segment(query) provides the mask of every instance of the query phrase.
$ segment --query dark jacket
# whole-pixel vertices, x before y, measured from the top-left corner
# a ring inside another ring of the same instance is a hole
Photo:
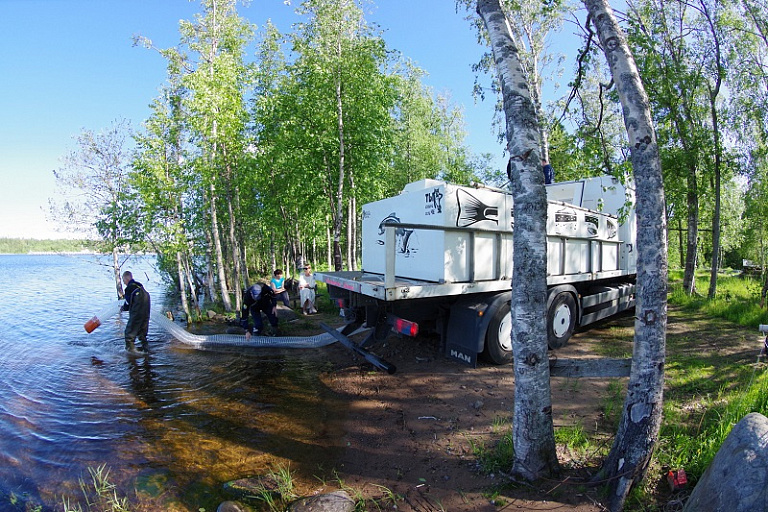
[[[257,283],[248,288],[243,294],[243,309],[247,310],[254,306],[259,310],[265,311],[268,308],[272,308],[272,300],[274,297],[274,290],[269,285],[261,283]]]
[[[150,301],[149,295],[144,288],[142,284],[132,279],[125,288],[125,303],[122,308],[123,311],[129,311],[132,313],[139,313],[149,315]]]

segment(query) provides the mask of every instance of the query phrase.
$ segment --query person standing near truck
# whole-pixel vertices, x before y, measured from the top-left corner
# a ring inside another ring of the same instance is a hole
[[[123,282],[126,286],[124,298],[126,299],[121,311],[129,311],[129,319],[125,328],[125,347],[128,352],[135,353],[146,353],[148,348],[147,343],[147,337],[151,303],[150,296],[142,284],[134,280],[131,271],[125,271],[122,276]],[[142,349],[137,349],[134,344],[137,338],[142,342]]]
[[[548,161],[544,160],[542,162],[542,169],[544,174],[545,180],[545,184],[553,184],[555,180],[555,175],[554,170],[551,164]]]

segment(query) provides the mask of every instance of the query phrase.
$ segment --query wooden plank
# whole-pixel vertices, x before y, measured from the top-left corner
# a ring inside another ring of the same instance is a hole
[[[631,359],[550,359],[550,376],[555,377],[589,378],[602,377],[629,377],[631,369]]]

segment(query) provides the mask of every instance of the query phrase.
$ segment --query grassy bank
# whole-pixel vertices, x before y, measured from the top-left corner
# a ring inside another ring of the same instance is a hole
[[[670,321],[677,321],[686,328],[668,332],[665,398],[662,428],[653,466],[649,472],[645,488],[638,490],[628,504],[630,510],[662,510],[670,497],[663,477],[669,469],[684,468],[692,485],[702,475],[733,426],[750,412],[758,412],[768,416],[768,376],[765,356],[758,358],[762,339],[758,329],[759,324],[768,324],[768,311],[760,307],[761,282],[757,278],[741,277],[735,272],[719,276],[717,298],[710,300],[705,296],[709,286],[709,274],[702,271],[696,277],[696,294],[687,296],[682,287],[682,272],[671,272],[670,277]],[[724,347],[740,347],[728,351]]]
[[[682,290],[682,271],[670,273],[669,313],[663,419],[659,442],[642,488],[635,489],[626,504],[626,511],[678,510],[687,493],[671,493],[665,476],[669,470],[684,469],[689,477],[688,492],[707,468],[734,425],[750,412],[758,412],[768,416],[768,364],[765,356],[758,357],[763,340],[757,326],[768,323],[768,311],[760,306],[761,282],[756,278],[742,277],[732,272],[719,276],[717,297],[710,301],[706,296],[709,284],[709,274],[703,271],[697,274],[696,286],[698,293],[689,296]],[[565,466],[571,468],[595,468],[600,464],[610,449],[620,418],[626,391],[626,380],[611,379],[601,402],[602,420],[599,425],[573,425],[556,428],[555,439],[562,452],[570,456]],[[634,328],[628,323],[616,324],[610,321],[604,329],[591,329],[589,335],[598,339],[593,348],[603,358],[632,358]],[[481,466],[489,472],[508,467],[511,456],[511,424],[502,438],[492,446],[472,445],[473,451]]]

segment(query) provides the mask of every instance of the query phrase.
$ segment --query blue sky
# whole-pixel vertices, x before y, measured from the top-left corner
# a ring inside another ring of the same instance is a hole
[[[118,119],[128,119],[136,130],[148,116],[150,103],[165,80],[165,61],[154,51],[132,46],[132,35],[139,34],[151,38],[156,46],[165,48],[179,43],[178,22],[200,12],[199,3],[186,0],[0,0],[0,77],[0,237],[57,238],[68,237],[46,219],[48,201],[56,192],[53,170],[62,167],[62,157],[76,148],[74,138],[85,129],[99,132]],[[380,24],[389,48],[398,50],[430,74],[424,81],[438,93],[446,94],[464,109],[468,144],[474,153],[492,153],[502,163],[502,146],[497,142],[492,129],[493,101],[475,103],[471,94],[475,75],[470,69],[482,53],[464,13],[456,13],[453,0],[378,0],[367,20]],[[283,0],[253,0],[248,7],[239,7],[240,14],[259,27],[270,18],[280,31],[287,32],[295,21],[294,7]]]

